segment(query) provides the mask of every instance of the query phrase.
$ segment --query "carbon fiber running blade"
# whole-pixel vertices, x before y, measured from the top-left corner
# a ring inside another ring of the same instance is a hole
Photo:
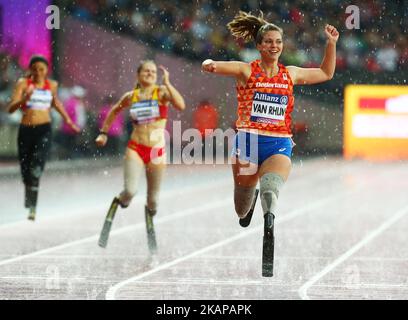
[[[148,247],[151,254],[155,254],[157,251],[157,245],[154,227],[153,221],[153,217],[146,213],[145,212],[146,223],[147,237]]]
[[[273,214],[266,214],[265,217],[265,224],[263,242],[262,266],[262,277],[273,277],[274,253],[274,218]]]
[[[105,220],[100,236],[98,243],[100,247],[105,248],[106,248],[110,232],[111,227],[112,225],[112,221],[106,220]]]
[[[104,223],[100,236],[98,243],[100,247],[105,248],[106,248],[111,228],[113,220],[115,216],[116,211],[118,207],[118,199],[114,198],[108,212],[106,217]]]
[[[262,276],[265,277],[272,277],[273,275],[274,255],[274,239],[273,235],[271,238],[264,236],[263,241],[263,246],[262,267]]]

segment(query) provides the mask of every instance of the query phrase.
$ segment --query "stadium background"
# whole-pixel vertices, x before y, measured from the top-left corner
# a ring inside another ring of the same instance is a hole
[[[371,144],[377,153],[386,156],[392,155],[384,146],[407,150],[408,135],[407,84],[407,8],[402,1],[269,1],[98,1],[0,0],[0,299],[282,299],[408,299],[408,253],[406,242],[408,211],[406,192],[408,187],[407,162],[400,153],[392,162],[377,163],[359,159],[345,161],[343,157],[353,158],[355,154],[345,152],[347,135],[361,151]],[[168,165],[160,199],[160,210],[156,221],[159,253],[155,260],[148,253],[143,212],[146,183],[141,181],[139,192],[128,209],[119,211],[106,250],[98,247],[97,242],[109,202],[123,185],[123,165],[121,159],[130,128],[126,116],[117,123],[118,134],[110,135],[108,148],[97,150],[93,142],[101,119],[113,101],[134,85],[136,68],[141,59],[153,59],[169,68],[172,80],[184,95],[188,106],[183,113],[171,112],[171,120],[180,120],[184,129],[197,126],[197,121],[215,109],[219,116],[217,126],[224,130],[234,127],[236,106],[233,80],[200,73],[200,63],[205,58],[250,60],[254,58],[253,46],[234,41],[224,26],[239,9],[256,12],[262,8],[268,19],[285,28],[285,46],[282,63],[313,67],[320,63],[324,48],[323,26],[327,23],[335,25],[341,33],[337,49],[337,69],[333,80],[320,85],[297,87],[294,119],[296,148],[291,177],[280,194],[276,225],[275,276],[269,279],[261,277],[263,216],[259,200],[250,228],[240,228],[233,207],[233,186],[230,165]],[[16,137],[21,113],[7,114],[5,108],[16,79],[24,74],[29,58],[34,52],[46,55],[51,60],[52,76],[60,82],[60,95],[66,108],[78,111],[77,120],[84,127],[80,136],[73,136],[62,126],[59,116],[53,118],[54,135],[53,152],[43,177],[36,222],[28,221],[23,205],[24,191],[16,158]],[[47,30],[45,9],[50,3],[58,6],[61,19],[60,29]],[[360,29],[348,30],[345,25],[346,7],[354,3],[360,10]],[[350,122],[344,126],[344,119],[359,119],[356,132],[364,138],[350,136]],[[366,136],[390,134],[399,136],[398,141]],[[373,119],[382,121],[378,126],[366,126]],[[389,109],[389,101],[403,101]],[[214,109],[202,107],[211,104]],[[398,124],[385,127],[380,124]]]
[[[239,9],[255,12],[263,11],[269,20],[283,27],[285,33],[282,63],[308,67],[319,65],[324,49],[323,27],[327,22],[337,26],[341,35],[338,45],[336,73],[333,80],[321,85],[296,87],[294,121],[295,140],[298,146],[294,151],[295,155],[341,154],[343,146],[343,133],[344,87],[348,84],[406,84],[408,45],[405,34],[407,30],[407,8],[402,1],[354,1],[360,10],[360,29],[348,30],[345,25],[347,1],[310,2],[306,1],[287,1],[280,3],[273,1],[116,1],[100,0],[56,1],[42,0],[38,1],[0,1],[1,15],[1,57],[2,79],[0,95],[1,111],[0,156],[4,159],[16,158],[15,140],[18,124],[18,115],[10,116],[5,113],[5,105],[16,78],[22,75],[31,54],[41,53],[52,59],[52,77],[59,81],[63,100],[68,100],[74,86],[80,86],[86,90],[84,101],[86,120],[83,133],[75,142],[77,151],[69,157],[96,157],[98,152],[92,142],[96,134],[100,109],[106,102],[119,97],[134,86],[136,70],[140,60],[152,58],[169,69],[172,80],[186,98],[187,109],[183,114],[171,112],[170,118],[182,120],[182,129],[194,127],[194,113],[200,104],[207,101],[215,107],[219,116],[218,127],[224,130],[234,126],[236,107],[234,81],[200,73],[200,62],[206,58],[249,61],[257,56],[252,44],[245,44],[232,38],[225,26]],[[61,131],[58,116],[54,122],[55,143],[52,156],[54,160],[69,155]],[[61,20],[60,29],[46,30],[44,22],[46,18],[45,8],[51,4],[59,6]],[[127,136],[119,137],[119,147],[108,149],[114,154],[122,153]]]

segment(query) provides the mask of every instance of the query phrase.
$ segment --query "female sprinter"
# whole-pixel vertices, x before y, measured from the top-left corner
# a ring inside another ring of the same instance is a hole
[[[232,166],[235,186],[234,195],[235,210],[239,217],[241,226],[245,227],[249,225],[258,192],[255,187],[260,180],[260,195],[264,219],[263,276],[273,276],[273,253],[274,241],[273,232],[274,216],[280,189],[289,176],[291,165],[292,142],[291,137],[291,113],[294,107],[293,86],[319,83],[330,80],[333,76],[335,70],[336,54],[336,44],[339,34],[335,27],[326,25],[324,30],[327,40],[324,58],[319,68],[302,68],[294,66],[284,66],[278,62],[283,49],[283,32],[281,28],[263,19],[263,14],[257,17],[242,11],[227,25],[232,35],[245,41],[254,40],[261,58],[250,63],[233,61],[229,62],[206,60],[202,63],[202,71],[228,76],[235,76],[236,82],[238,105],[238,118],[236,124],[238,131],[235,138],[233,149]],[[247,165],[249,161],[255,168],[254,172],[249,172]],[[251,152],[251,148],[258,152]]]
[[[126,93],[112,108],[104,122],[96,141],[97,146],[105,146],[108,138],[107,133],[114,119],[122,111],[128,108],[133,124],[133,131],[125,153],[124,162],[124,189],[113,201],[106,217],[99,241],[100,247],[106,247],[110,229],[118,205],[125,209],[136,193],[141,171],[145,168],[147,183],[147,198],[145,208],[145,215],[148,239],[148,247],[152,254],[156,251],[156,243],[153,225],[153,218],[157,210],[157,200],[161,181],[165,166],[165,137],[164,133],[167,119],[167,113],[169,102],[178,110],[185,109],[184,99],[174,86],[170,83],[169,73],[164,67],[160,66],[163,73],[163,86],[156,85],[157,77],[157,67],[153,61],[148,60],[143,62],[137,69],[137,85],[135,89]]]
[[[25,207],[29,209],[29,214],[28,219],[35,220],[40,177],[41,177],[48,155],[51,145],[51,120],[50,111],[52,106],[59,112],[63,119],[77,134],[80,130],[71,120],[57,96],[57,91],[58,83],[47,78],[48,70],[48,61],[42,56],[35,55],[30,59],[29,68],[29,76],[19,79],[14,89],[8,109],[9,113],[13,113],[20,108],[23,114],[18,135],[18,153],[21,170],[22,178],[25,188]]]

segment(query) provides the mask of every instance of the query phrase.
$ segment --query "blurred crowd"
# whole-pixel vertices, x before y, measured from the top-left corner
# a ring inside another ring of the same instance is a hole
[[[7,105],[11,96],[14,85],[18,78],[24,75],[24,71],[20,67],[17,62],[10,56],[6,54],[0,52],[0,124],[9,122],[14,120],[17,121],[20,119],[15,116],[10,118],[9,114],[6,111]]]
[[[337,0],[320,1],[292,0],[281,2],[270,0],[175,0],[171,1],[161,0],[142,1],[126,0],[60,0],[55,2],[64,12],[84,21],[100,24],[117,32],[124,33],[136,40],[160,50],[192,59],[200,60],[207,58],[231,60],[235,59],[249,61],[258,57],[258,53],[253,44],[246,44],[233,38],[227,30],[226,25],[240,9],[257,15],[261,9],[267,20],[281,26],[284,31],[284,51],[282,57],[282,63],[308,67],[318,66],[321,62],[325,40],[323,29],[326,23],[334,24],[341,33],[337,51],[337,70],[360,70],[375,73],[402,71],[408,69],[408,37],[406,37],[408,26],[408,6],[404,6],[404,1],[357,0],[352,3],[360,9],[360,29],[347,30],[345,23],[348,16],[345,9],[350,3]],[[67,86],[60,82],[59,95],[69,113],[79,127],[83,129],[81,135],[73,135],[69,128],[62,123],[58,115],[54,114],[53,125],[59,155],[69,154],[73,157],[89,156],[95,154],[95,146],[91,143],[108,111],[117,97],[106,97],[102,106],[91,106],[87,101],[87,93],[85,89],[74,84]],[[0,52],[0,139],[6,139],[6,128],[17,127],[21,118],[21,113],[17,112],[11,115],[6,112],[6,107],[17,79],[24,75],[24,71],[12,57]],[[103,152],[116,153],[122,149],[131,128],[127,127],[125,119],[119,117],[112,127],[110,142]]]
[[[352,4],[358,6],[360,13],[360,29],[347,29],[345,23],[348,16],[346,7],[352,3],[337,0],[322,1],[288,0],[281,2],[270,0],[202,0],[198,1],[180,0],[169,1],[165,0],[138,1],[128,0],[86,0],[66,1],[60,0],[70,14],[81,19],[102,24],[118,32],[126,33],[138,40],[163,50],[193,59],[201,59],[209,57],[216,59],[237,59],[248,61],[257,57],[257,52],[252,44],[245,44],[236,40],[229,34],[226,25],[240,9],[257,14],[262,10],[267,20],[284,28],[284,51],[282,58],[283,63],[308,67],[317,65],[321,62],[325,40],[323,29],[326,23],[335,25],[341,33],[338,48],[337,69],[363,69],[371,72],[394,71],[407,67],[408,53],[407,24],[408,6],[404,6],[404,1],[370,0],[372,1],[355,0]]]

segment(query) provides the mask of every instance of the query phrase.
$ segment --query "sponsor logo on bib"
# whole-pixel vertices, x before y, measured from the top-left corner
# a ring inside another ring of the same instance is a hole
[[[130,115],[133,121],[134,121],[139,124],[152,122],[156,120],[156,119],[160,117],[160,112],[158,102],[157,100],[143,100],[145,101],[140,101],[133,104],[130,110]]]
[[[251,114],[250,120],[253,122],[266,123],[276,123],[280,121],[284,120],[284,118],[288,102],[288,96],[286,95],[272,94],[268,93],[254,92]]]
[[[51,104],[53,99],[52,94],[50,90],[36,89],[35,89],[32,94],[29,101],[27,103],[27,107],[34,110],[45,110],[51,107]]]

